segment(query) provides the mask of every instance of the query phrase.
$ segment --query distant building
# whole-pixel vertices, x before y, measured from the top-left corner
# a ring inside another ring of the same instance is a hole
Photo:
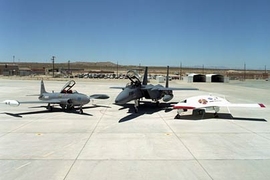
[[[224,82],[228,82],[228,78],[224,78],[224,76],[223,75],[215,74],[206,74],[206,82],[221,82],[219,83]]]
[[[32,73],[32,74],[37,75],[45,75],[45,68],[33,68],[31,69]]]
[[[0,75],[8,76],[17,75],[18,75],[19,71],[19,68],[17,64],[0,64]]]
[[[19,68],[19,76],[28,76],[32,74],[32,72],[30,68]]]
[[[206,76],[201,74],[198,74],[192,73],[188,75],[187,78],[187,82],[206,82]]]
[[[263,73],[259,71],[239,71],[233,70],[229,70],[226,72],[226,76],[230,78],[232,80],[237,80],[254,79],[267,79],[269,77],[268,74],[269,73]]]

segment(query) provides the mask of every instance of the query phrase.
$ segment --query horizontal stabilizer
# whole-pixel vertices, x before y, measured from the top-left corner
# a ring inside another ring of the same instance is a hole
[[[109,87],[112,89],[124,89],[126,87]]]
[[[179,88],[167,87],[169,88],[163,87],[159,87],[158,90],[164,90],[162,91],[171,90],[200,90],[197,88]]]

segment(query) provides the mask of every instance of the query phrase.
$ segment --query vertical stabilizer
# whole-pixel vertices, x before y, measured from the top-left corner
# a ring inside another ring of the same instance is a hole
[[[46,92],[44,84],[43,79],[41,80],[41,84],[40,95],[42,95],[43,93],[47,93]]]
[[[169,66],[167,66],[167,71],[166,78],[166,82],[165,87],[168,88],[169,84],[168,85],[169,79]]]
[[[147,85],[148,79],[148,67],[145,67],[145,70],[143,79],[143,83],[141,84],[146,85]]]

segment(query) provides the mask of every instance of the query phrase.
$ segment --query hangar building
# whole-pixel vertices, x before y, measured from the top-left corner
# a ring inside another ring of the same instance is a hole
[[[187,76],[188,80],[188,82],[206,82],[206,76],[205,75],[192,73],[193,74],[190,74]]]
[[[187,76],[187,82],[218,82],[222,83],[227,82],[226,77],[225,79],[223,75],[213,74],[206,74],[208,75],[198,74],[192,73]]]
[[[224,76],[223,75],[213,74],[207,74],[206,77],[206,82],[223,82],[221,83],[226,82],[224,80]]]

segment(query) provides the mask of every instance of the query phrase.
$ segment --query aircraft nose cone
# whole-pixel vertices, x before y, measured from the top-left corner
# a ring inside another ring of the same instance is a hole
[[[117,96],[115,100],[115,104],[122,105],[126,103],[127,103],[129,96],[129,95],[125,90],[123,91]]]
[[[115,100],[115,104],[121,104],[121,99],[117,97]]]

